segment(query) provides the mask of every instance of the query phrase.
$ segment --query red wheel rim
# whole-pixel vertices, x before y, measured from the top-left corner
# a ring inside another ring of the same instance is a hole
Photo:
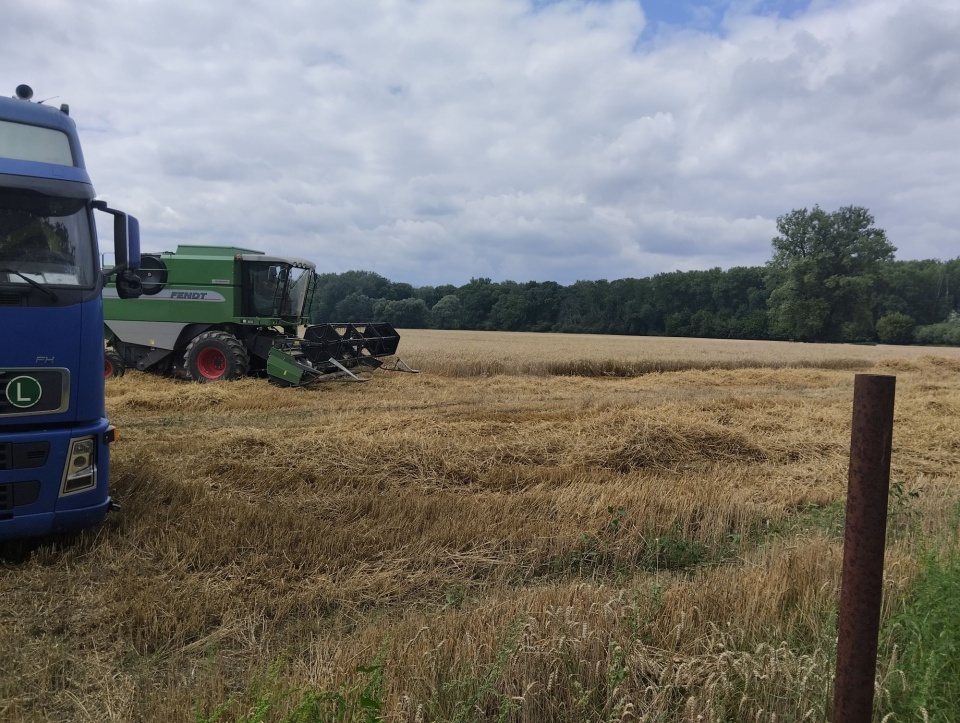
[[[219,379],[225,374],[227,366],[227,359],[225,354],[219,349],[213,347],[209,347],[201,350],[197,357],[196,362],[197,368],[199,372],[205,379],[212,380]]]
[[[114,371],[113,366],[111,362],[108,358],[105,358],[105,363],[104,372],[105,378],[109,378],[113,376]]]

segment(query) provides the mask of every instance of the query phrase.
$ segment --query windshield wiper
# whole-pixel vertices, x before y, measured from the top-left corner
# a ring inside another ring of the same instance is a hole
[[[13,274],[21,278],[36,289],[38,289],[50,297],[53,302],[58,302],[59,298],[52,290],[17,270],[6,268],[0,268],[0,273]]]

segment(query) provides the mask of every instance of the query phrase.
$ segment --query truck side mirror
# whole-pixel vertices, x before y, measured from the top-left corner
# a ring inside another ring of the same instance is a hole
[[[94,200],[92,205],[95,209],[114,216],[114,250],[116,261],[116,268],[126,268],[132,270],[139,268],[140,264],[140,242],[139,223],[136,218],[125,213],[108,207],[105,201]]]
[[[139,222],[136,218],[124,213],[117,212],[114,218],[114,236],[115,254],[127,268],[134,270],[139,268],[141,255],[140,248]]]
[[[103,271],[106,279],[115,274],[117,293],[120,299],[137,298],[143,294],[142,279],[134,272],[141,265],[139,222],[135,217],[108,207],[105,202],[96,200],[91,203],[94,209],[110,214],[114,217],[114,254],[117,265]]]

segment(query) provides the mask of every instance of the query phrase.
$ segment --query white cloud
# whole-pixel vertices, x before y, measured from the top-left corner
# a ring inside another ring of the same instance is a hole
[[[957,137],[960,132],[960,12],[951,0],[866,0],[817,3],[791,19],[750,14],[757,3],[730,4],[715,34],[705,21],[650,37],[641,2],[562,0],[537,7],[524,0],[382,0],[365,3],[248,1],[232,5],[162,0],[12,0],[0,31],[5,83],[31,83],[39,99],[58,94],[82,129],[87,163],[99,193],[140,217],[145,246],[156,251],[184,242],[233,244],[311,258],[324,270],[368,269],[411,284],[463,283],[471,277],[555,280],[644,276],[667,270],[763,264],[769,257],[775,216],[815,202],[828,209],[852,203],[868,206],[904,258],[957,256],[960,222]]]

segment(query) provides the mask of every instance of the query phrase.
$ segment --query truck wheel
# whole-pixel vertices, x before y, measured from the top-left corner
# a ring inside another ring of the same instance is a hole
[[[246,350],[238,339],[231,334],[221,331],[209,331],[200,334],[189,343],[184,354],[184,365],[193,380],[202,383],[224,380],[235,380],[247,375],[249,368],[249,358]]]
[[[106,379],[123,376],[125,372],[125,365],[120,355],[115,350],[105,350],[105,356],[104,375]]]

